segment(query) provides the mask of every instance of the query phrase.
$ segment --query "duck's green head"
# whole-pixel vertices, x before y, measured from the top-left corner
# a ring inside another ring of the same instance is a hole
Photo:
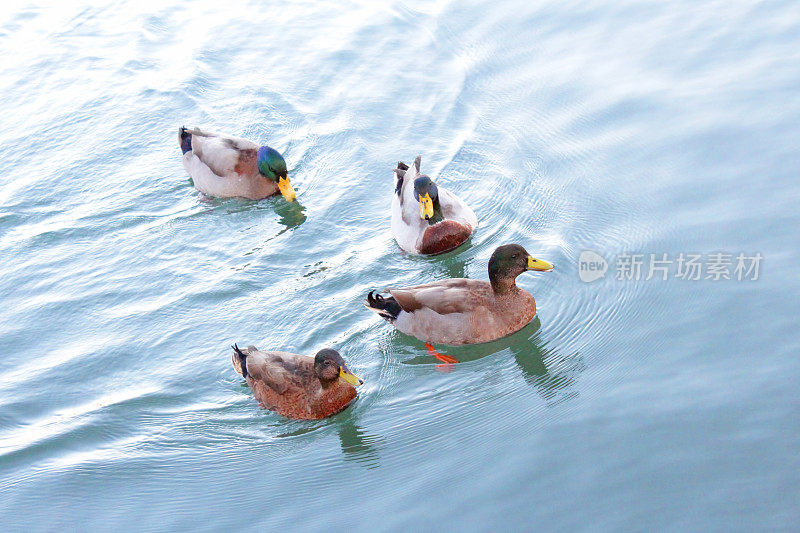
[[[317,377],[324,383],[331,383],[337,379],[341,379],[353,386],[357,386],[363,384],[363,380],[351,372],[340,354],[335,350],[327,348],[321,350],[316,354],[314,362],[314,371]]]
[[[441,220],[442,218],[439,205],[438,189],[435,183],[426,175],[420,175],[414,182],[414,195],[420,205],[420,217],[432,224]]]
[[[286,163],[283,157],[279,152],[268,146],[262,146],[257,153],[257,161],[259,172],[267,178],[277,183],[280,191],[286,200],[292,202],[295,198],[295,192],[290,183],[287,171]]]
[[[520,245],[516,244],[500,245],[493,253],[490,259],[488,268],[490,280],[495,293],[505,293],[515,286],[514,281],[517,276],[526,271],[551,271],[554,267],[548,262],[534,258]]]

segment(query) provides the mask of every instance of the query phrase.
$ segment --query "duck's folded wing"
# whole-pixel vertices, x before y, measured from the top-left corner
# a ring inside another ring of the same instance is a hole
[[[396,289],[389,289],[390,293],[404,311],[411,313],[422,308],[430,309],[441,315],[456,313],[469,313],[479,306],[483,295],[485,291],[484,282],[462,278],[445,280],[438,282],[413,287]]]
[[[418,230],[424,229],[420,223],[419,208],[419,203],[414,195],[414,180],[420,176],[421,155],[418,155],[415,159],[411,166],[402,171],[403,175],[402,181],[397,183],[401,190],[397,191],[402,214],[402,218],[405,223],[413,226]]]
[[[268,352],[252,349],[248,349],[247,370],[253,379],[261,382],[278,393],[283,394],[288,388],[296,386],[298,377],[295,372],[297,365],[293,354],[282,352]]]
[[[219,176],[228,176],[234,174],[252,174],[257,172],[257,155],[258,145],[248,140],[235,137],[225,136],[202,131],[202,135],[192,134],[192,152],[215,174]],[[197,130],[188,130],[192,133]]]
[[[443,187],[439,186],[439,199],[444,218],[454,220],[468,224],[475,228],[478,222],[475,214],[471,208],[459,197]]]

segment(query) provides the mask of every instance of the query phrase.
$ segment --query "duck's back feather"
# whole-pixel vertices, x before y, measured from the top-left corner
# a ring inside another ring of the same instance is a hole
[[[488,282],[464,278],[454,278],[427,284],[405,288],[392,288],[388,290],[403,310],[410,313],[423,308],[427,308],[441,315],[456,313],[470,312],[479,305],[481,298],[491,294],[491,286]]]
[[[284,393],[289,387],[301,386],[304,375],[309,378],[312,374],[313,361],[310,357],[279,351],[261,351],[252,346],[248,348],[246,366],[248,374],[280,394]]]
[[[257,151],[259,146],[253,142],[245,139],[208,133],[204,136],[195,134],[192,135],[192,152],[215,174],[219,176],[230,176],[234,174],[243,175],[253,175],[258,173],[257,162]]]

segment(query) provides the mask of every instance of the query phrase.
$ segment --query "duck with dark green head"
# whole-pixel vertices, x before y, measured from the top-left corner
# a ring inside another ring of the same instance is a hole
[[[457,196],[443,187],[439,186],[428,176],[420,173],[421,156],[417,156],[411,167],[400,162],[394,171],[396,180],[392,208],[392,232],[399,246],[405,251],[417,254],[436,255],[455,249],[468,239],[478,224],[477,218],[472,210]]]
[[[488,264],[489,281],[460,278],[446,279],[418,286],[386,289],[383,294],[370,292],[366,300],[366,306],[393,325],[399,331],[430,343],[457,345],[489,342],[518,331],[531,321],[536,313],[536,304],[532,295],[516,285],[516,277],[527,271],[552,271],[553,265],[545,261],[534,258],[519,244],[500,245],[493,253]]]
[[[179,131],[179,141],[183,154],[183,165],[193,181],[196,188],[205,194],[217,197],[241,197],[258,200],[280,193],[290,202],[295,200],[295,192],[289,180],[286,163],[282,155],[276,150],[268,146],[262,146],[245,139],[182,127]]]

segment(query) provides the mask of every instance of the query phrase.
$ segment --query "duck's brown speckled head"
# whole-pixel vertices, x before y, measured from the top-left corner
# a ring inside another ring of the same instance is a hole
[[[549,271],[553,269],[553,265],[547,262],[533,258],[521,245],[516,244],[500,245],[491,256],[488,268],[489,276],[494,292],[498,294],[504,294],[516,288],[514,281],[517,276],[528,270],[543,271]]]
[[[340,354],[335,350],[326,348],[321,350],[316,354],[314,364],[314,372],[323,384],[330,384],[340,378],[351,385],[355,386],[363,384],[364,381],[350,371]]]

